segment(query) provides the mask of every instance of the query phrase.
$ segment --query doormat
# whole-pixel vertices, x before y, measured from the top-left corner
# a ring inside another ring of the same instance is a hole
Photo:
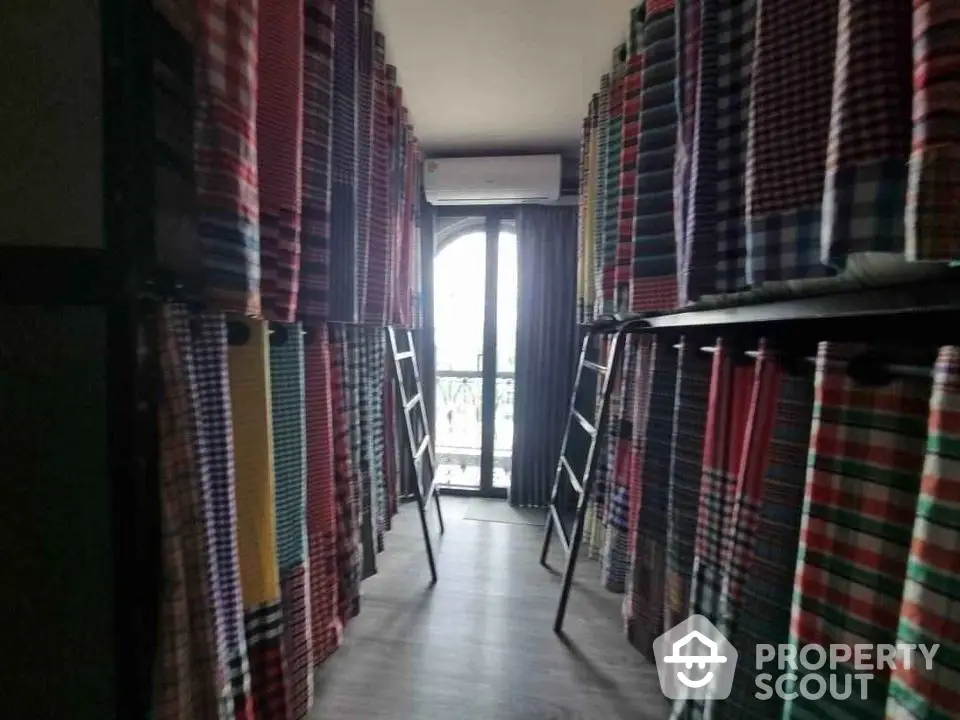
[[[474,498],[469,501],[467,511],[463,519],[473,521],[542,526],[545,519],[545,511],[541,509],[529,508],[512,508],[506,500]]]

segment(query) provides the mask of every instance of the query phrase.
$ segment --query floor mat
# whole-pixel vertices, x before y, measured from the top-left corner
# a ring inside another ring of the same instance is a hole
[[[476,498],[469,501],[467,511],[463,519],[474,521],[543,526],[545,517],[545,510],[530,508],[514,508],[505,500]]]

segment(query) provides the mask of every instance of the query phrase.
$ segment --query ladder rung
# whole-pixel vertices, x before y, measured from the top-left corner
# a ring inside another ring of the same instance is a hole
[[[425,434],[423,439],[420,445],[415,454],[414,459],[415,463],[422,456],[428,445],[429,441],[429,434]]]
[[[570,545],[564,525],[561,521],[560,516],[554,504],[550,503],[549,509],[552,515],[555,528],[559,539],[564,550],[565,554],[569,555],[570,549]]]
[[[583,489],[580,482],[565,456],[561,456],[561,463],[567,472],[570,483],[578,494],[583,494]]]
[[[607,372],[607,368],[604,366],[589,360],[584,360],[583,365],[588,368],[600,374],[604,374]]]
[[[596,434],[597,430],[580,412],[573,408],[572,414],[585,431],[592,436]]]
[[[400,352],[395,355],[396,360],[402,360],[412,358],[414,354],[412,350]]]
[[[418,392],[415,396],[405,403],[404,407],[405,411],[409,412],[421,399],[421,396]]]

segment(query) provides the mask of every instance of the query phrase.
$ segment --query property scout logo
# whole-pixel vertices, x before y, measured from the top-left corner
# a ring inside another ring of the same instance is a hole
[[[870,682],[878,672],[923,665],[930,671],[939,644],[931,645],[899,643],[895,645],[806,645],[798,652],[796,646],[761,644],[756,645],[755,696],[762,701],[776,696],[785,699],[804,698],[816,701],[828,695],[841,701],[855,695],[867,700]],[[669,700],[724,700],[730,695],[739,655],[732,645],[708,619],[695,614],[657,638],[653,643],[661,689]]]

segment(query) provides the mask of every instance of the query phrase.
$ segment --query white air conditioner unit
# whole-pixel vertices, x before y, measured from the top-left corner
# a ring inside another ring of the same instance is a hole
[[[553,202],[559,198],[561,183],[561,155],[537,155],[532,156],[482,157],[429,159],[424,162],[424,188],[427,201],[434,205],[479,205]]]

